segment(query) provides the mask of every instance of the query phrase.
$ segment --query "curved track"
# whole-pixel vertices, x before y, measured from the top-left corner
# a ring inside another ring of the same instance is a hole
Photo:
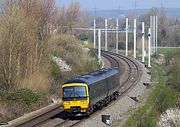
[[[125,57],[125,56],[109,52],[102,51],[102,56],[103,56],[111,62],[111,67],[116,67],[119,69],[120,73],[120,81],[121,81],[119,89],[120,96],[124,96],[127,91],[131,89],[139,80],[139,79],[141,76],[141,71],[139,66],[137,62],[130,58]],[[48,126],[55,127],[67,127],[76,126],[80,125],[82,121],[86,120],[86,119],[81,117],[77,118],[67,119],[65,113],[61,110],[63,110],[62,105],[61,107],[60,104],[58,109],[57,106],[50,110],[46,112],[45,113],[26,121],[26,122],[20,124],[21,127],[29,126],[40,127],[50,127]],[[107,107],[102,108],[102,109],[95,112],[89,117],[92,117],[93,115],[97,115],[100,112],[107,108],[114,103],[116,103],[116,101],[112,101]],[[122,64],[126,64],[126,69],[121,69]],[[123,74],[124,76],[123,81],[121,78]],[[53,116],[51,111],[54,111],[54,116]],[[39,121],[36,119],[40,119]],[[120,98],[121,97],[117,98],[120,99]],[[56,109],[58,110],[55,110]]]
[[[119,70],[120,72],[123,71],[122,73],[123,73],[125,78],[124,79],[120,79],[120,80],[121,82],[120,88],[119,91],[119,98],[117,98],[117,100],[121,99],[121,97],[125,96],[138,82],[139,81],[142,74],[142,72],[138,63],[131,58],[129,58],[123,55],[121,55],[114,53],[110,52],[102,51],[102,56],[110,58],[112,61],[110,62],[114,61],[114,63],[110,65],[114,65],[111,67],[117,67],[117,64],[115,63],[118,63]],[[94,115],[98,115],[98,114],[111,106],[112,106],[118,101],[113,101],[106,107],[104,107],[104,108],[93,113],[90,117],[93,117]],[[121,70],[122,61],[129,67],[124,70]],[[82,120],[72,125],[71,127],[73,126],[77,126],[76,127],[81,125]],[[122,75],[120,75],[120,77],[121,78]],[[85,118],[84,120],[86,120]],[[115,60],[112,60],[113,59]]]
[[[125,75],[126,79],[125,77],[123,80],[121,80],[121,85],[119,90],[121,95],[122,94],[123,94],[136,84],[140,79],[142,72],[140,67],[138,63],[134,59],[127,57],[123,55],[118,54],[110,52],[107,52],[103,51],[103,53],[108,53],[108,54],[113,56],[111,57],[115,57],[118,58],[122,60],[127,64],[129,69],[127,69],[128,71]],[[121,72],[121,68],[119,68],[120,70]],[[121,79],[121,77],[119,78]]]

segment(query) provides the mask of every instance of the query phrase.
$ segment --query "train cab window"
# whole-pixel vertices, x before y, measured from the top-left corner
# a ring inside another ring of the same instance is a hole
[[[87,96],[86,93],[86,87],[84,86],[71,86],[69,87],[64,87],[63,90],[63,96],[64,98],[75,97],[86,97]]]
[[[72,91],[74,91],[73,88],[74,87],[67,87],[63,88],[63,93],[64,97],[72,97],[74,92]]]
[[[81,87],[75,87],[75,97],[86,97],[86,88],[84,87],[79,86]]]

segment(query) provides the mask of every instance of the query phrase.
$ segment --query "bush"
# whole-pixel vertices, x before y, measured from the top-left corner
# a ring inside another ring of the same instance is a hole
[[[157,121],[156,117],[158,116],[157,112],[153,109],[150,108],[150,109],[145,112],[138,114],[139,113],[137,112],[138,115],[137,116],[135,120],[136,122],[136,126],[133,127],[154,127],[155,126]]]
[[[169,51],[165,53],[165,65],[169,65],[171,63],[172,59],[175,54],[173,51]]]
[[[83,41],[87,41],[88,39],[88,35],[84,33],[80,34],[76,37],[80,40]]]
[[[58,65],[53,61],[51,61],[51,63],[50,72],[52,76],[55,81],[59,81],[62,77],[60,69]]]
[[[36,110],[45,106],[48,102],[47,103],[47,98],[39,94],[34,92],[29,89],[10,89],[8,90],[4,89],[0,89],[0,123],[3,122],[7,122],[14,119],[19,117],[25,114]]]
[[[59,57],[63,59],[64,62],[65,60],[67,64],[71,66],[72,71],[70,75],[71,75],[70,77],[76,76],[82,74],[87,73],[87,72],[96,70],[98,67],[97,68],[97,63],[96,59],[93,59],[93,57],[91,53],[92,52],[88,50],[82,46],[82,42],[71,36],[65,35],[57,35],[52,37],[49,43],[50,43],[51,47],[51,54],[55,56]],[[52,74],[58,75],[57,70],[59,69],[52,64],[54,66],[52,72],[53,72]]]
[[[170,107],[175,105],[176,99],[175,95],[171,89],[169,88],[162,87],[161,91],[160,92],[155,99],[155,105],[154,105],[156,110],[161,113],[165,112],[166,110],[166,109],[170,108]]]
[[[99,67],[96,52],[95,54],[94,50],[89,50],[88,48],[84,48],[83,45],[82,41],[79,40],[72,36],[68,35],[55,35],[49,40],[50,54],[51,57],[54,56],[61,58],[64,61],[70,66],[71,70],[72,71],[63,72],[58,68],[60,67],[56,65],[56,63],[51,60],[50,65],[50,70],[53,81],[51,84],[49,92],[53,94],[61,95],[61,88],[60,84],[61,84],[65,81],[72,78],[73,77],[87,73],[95,70]]]
[[[168,72],[169,70],[168,75],[168,79],[166,85],[170,86],[176,90],[176,91],[180,91],[180,74],[179,76],[180,68],[180,62],[178,61],[174,61],[171,66],[170,65]]]
[[[30,105],[38,101],[39,99],[39,95],[36,93],[35,93],[29,89],[25,89],[9,90],[5,90],[1,89],[0,92],[0,98],[7,103],[11,103],[14,102],[25,105]]]

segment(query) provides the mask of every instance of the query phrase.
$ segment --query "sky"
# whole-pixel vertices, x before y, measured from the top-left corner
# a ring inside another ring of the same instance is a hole
[[[68,5],[72,2],[79,2],[82,8],[84,8],[90,10],[94,10],[96,8],[98,10],[118,9],[135,9],[135,6],[138,9],[142,9],[154,7],[160,7],[162,6],[168,8],[180,8],[180,0],[56,0],[56,4],[59,6],[64,5]]]

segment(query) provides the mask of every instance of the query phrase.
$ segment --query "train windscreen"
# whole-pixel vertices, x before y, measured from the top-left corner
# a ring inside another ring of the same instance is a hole
[[[64,87],[63,90],[63,98],[83,98],[87,96],[86,93],[86,87],[84,86],[67,86],[69,87]]]

